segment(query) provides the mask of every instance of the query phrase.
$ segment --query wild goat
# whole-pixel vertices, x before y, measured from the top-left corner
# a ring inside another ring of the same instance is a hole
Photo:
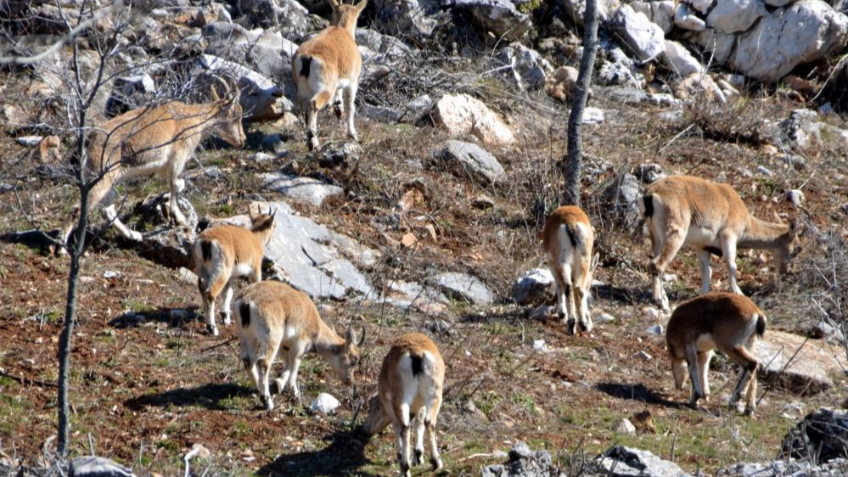
[[[773,252],[779,272],[786,273],[790,262],[800,251],[800,237],[803,227],[797,219],[788,224],[769,223],[750,216],[744,203],[732,187],[689,176],[673,176],[661,179],[649,186],[638,204],[652,243],[653,255],[650,266],[653,281],[652,298],[665,309],[669,309],[668,299],[663,288],[662,275],[683,244],[690,244],[698,250],[702,279],[701,293],[709,292],[711,276],[710,254],[723,256],[727,263],[730,289],[735,293],[743,294],[736,281],[737,268],[735,264],[737,249],[767,249]]]
[[[548,218],[542,234],[542,242],[550,269],[555,279],[557,306],[557,313],[560,319],[567,323],[569,333],[574,333],[577,322],[582,330],[588,332],[592,330],[592,322],[588,307],[588,302],[594,271],[598,263],[598,255],[592,256],[594,232],[587,215],[578,207],[572,206],[558,207]]]
[[[744,393],[746,397],[746,414],[752,414],[756,406],[756,375],[759,365],[758,361],[752,354],[752,348],[757,338],[762,338],[766,328],[766,316],[749,298],[736,294],[720,292],[715,292],[699,296],[683,303],[674,310],[668,324],[666,337],[676,388],[682,390],[687,368],[693,386],[689,405],[696,408],[698,399],[708,399],[710,392],[707,373],[714,349],[718,349],[743,368],[729,405],[734,407]]]
[[[410,477],[409,449],[410,445],[410,420],[416,419],[416,436],[413,465],[418,465],[423,462],[424,448],[424,429],[428,433],[433,471],[441,469],[442,465],[436,441],[435,428],[442,400],[445,366],[442,356],[433,341],[423,334],[411,333],[397,339],[383,361],[378,382],[378,394],[369,400],[369,412],[361,430],[369,436],[378,433],[389,424],[393,424],[398,459],[402,477]]]
[[[269,387],[269,380],[272,364],[281,348],[285,353],[285,368],[280,378],[275,381],[276,391],[281,393],[288,388],[299,401],[300,393],[297,384],[297,375],[303,354],[309,351],[314,351],[327,360],[344,384],[353,385],[354,371],[360,359],[359,347],[364,343],[365,335],[364,327],[358,340],[355,332],[350,327],[344,339],[322,321],[316,307],[307,295],[281,282],[275,281],[261,281],[248,286],[233,306],[233,310],[239,314],[239,338],[241,346],[241,357],[245,368],[256,384],[263,404],[269,412],[274,406]]]
[[[359,16],[366,6],[368,0],[363,0],[355,5],[344,5],[335,0],[329,0],[333,13],[332,25],[324,30],[316,37],[302,44],[292,59],[292,73],[297,89],[298,102],[306,117],[307,127],[307,143],[310,150],[318,149],[319,145],[317,134],[317,114],[327,103],[336,98],[338,88],[341,88],[344,101],[343,111],[346,116],[348,137],[358,140],[354,125],[355,101],[362,64],[361,56],[355,41],[356,24]]]
[[[251,284],[262,280],[261,269],[265,246],[270,238],[274,225],[274,214],[260,214],[255,216],[251,214],[251,229],[232,225],[220,225],[204,230],[195,242],[193,249],[193,256],[199,289],[203,302],[208,331],[215,336],[219,335],[216,324],[215,302],[222,292],[226,295],[223,306],[225,326],[231,323],[230,305],[233,293],[233,281],[238,278],[246,278]]]
[[[170,101],[157,106],[143,107],[135,109],[111,119],[92,132],[85,174],[87,180],[102,176],[89,192],[87,200],[87,209],[105,205],[103,212],[107,220],[120,231],[125,238],[136,241],[142,241],[141,233],[130,230],[118,219],[114,205],[114,187],[123,180],[136,176],[158,174],[165,176],[169,180],[170,188],[169,213],[177,224],[185,225],[186,221],[177,204],[178,194],[184,187],[184,182],[179,177],[189,157],[193,154],[200,142],[203,133],[209,131],[220,137],[233,146],[240,147],[244,144],[245,136],[242,127],[242,109],[239,103],[239,92],[234,82],[227,81],[225,98],[219,97],[214,85],[211,89],[213,99],[210,103],[191,105],[176,101]],[[66,244],[73,227],[73,221],[62,231],[62,241]]]

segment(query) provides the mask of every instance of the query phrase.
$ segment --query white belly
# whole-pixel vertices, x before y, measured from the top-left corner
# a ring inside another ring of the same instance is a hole
[[[718,243],[716,239],[716,233],[714,230],[707,228],[695,226],[691,226],[687,232],[685,243],[700,246],[718,246]]]
[[[698,336],[695,343],[696,347],[699,352],[704,352],[714,350],[716,346],[712,336],[710,333],[705,333]]]
[[[231,276],[232,278],[248,276],[253,274],[253,268],[250,264],[240,263],[242,264],[237,264],[234,268]]]

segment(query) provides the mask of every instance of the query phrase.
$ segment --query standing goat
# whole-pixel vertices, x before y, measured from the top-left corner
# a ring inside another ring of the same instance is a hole
[[[383,361],[378,382],[378,394],[369,401],[369,412],[361,430],[369,436],[378,433],[392,422],[396,442],[397,454],[402,477],[410,477],[409,449],[410,445],[410,421],[416,419],[416,436],[413,465],[418,465],[423,462],[424,448],[424,431],[428,432],[433,470],[441,469],[442,465],[436,441],[435,427],[442,400],[445,366],[442,356],[433,341],[423,334],[411,333],[397,339]]]
[[[758,361],[751,353],[757,337],[762,338],[765,332],[767,319],[764,313],[748,298],[738,294],[715,292],[699,296],[683,303],[674,310],[668,324],[666,337],[676,389],[681,390],[684,386],[687,364],[692,386],[690,406],[696,407],[699,399],[708,399],[710,392],[707,375],[714,348],[718,349],[743,368],[729,405],[733,408],[744,393],[746,397],[746,414],[753,414],[756,406],[756,375],[759,365]]]
[[[297,384],[297,375],[304,352],[314,351],[327,360],[344,384],[352,386],[354,370],[360,359],[359,347],[363,344],[365,337],[364,327],[358,341],[354,330],[349,328],[344,340],[320,318],[317,308],[307,295],[281,282],[275,281],[261,281],[248,286],[232,308],[239,316],[239,337],[241,348],[241,357],[245,368],[256,384],[263,404],[269,412],[274,406],[269,387],[269,380],[272,364],[281,348],[285,353],[285,368],[280,378],[275,381],[276,390],[281,393],[288,387],[299,401],[300,393]]]
[[[555,279],[557,306],[557,313],[560,319],[567,323],[568,332],[574,334],[577,322],[583,331],[589,332],[592,328],[592,322],[588,307],[588,303],[594,270],[597,266],[599,255],[592,256],[594,237],[594,231],[587,216],[579,207],[571,206],[558,207],[548,218],[542,234],[542,242],[549,266]]]
[[[801,250],[799,236],[804,228],[797,219],[788,224],[769,223],[750,216],[744,203],[732,187],[689,176],[674,176],[661,179],[649,186],[638,204],[652,243],[653,255],[650,266],[653,281],[652,298],[666,310],[670,308],[662,282],[662,275],[683,244],[690,244],[698,250],[702,279],[701,293],[709,292],[711,276],[710,254],[723,256],[727,263],[730,289],[735,293],[743,294],[737,283],[736,249],[764,249],[773,251],[779,272],[786,273],[790,262]]]
[[[193,257],[195,265],[195,272],[198,278],[198,288],[202,297],[208,330],[212,335],[217,336],[215,304],[222,291],[225,295],[223,307],[225,326],[231,323],[230,305],[233,293],[233,281],[238,278],[246,278],[251,284],[262,280],[261,268],[265,246],[269,240],[274,227],[274,214],[260,214],[255,216],[251,215],[251,229],[232,225],[222,225],[209,228],[202,232],[193,246]]]
[[[366,6],[368,0],[363,0],[355,5],[344,5],[335,0],[329,0],[333,11],[332,25],[324,30],[316,37],[302,44],[292,59],[292,73],[297,89],[297,98],[300,108],[306,114],[307,130],[307,143],[310,150],[318,149],[319,145],[317,134],[317,114],[328,103],[336,98],[338,88],[342,90],[347,127],[347,135],[354,140],[358,140],[354,125],[355,101],[362,64],[362,59],[355,41],[356,24],[359,16]]]
[[[92,131],[85,176],[87,181],[102,176],[88,193],[87,210],[103,205],[104,217],[128,240],[142,241],[141,233],[130,230],[118,219],[114,204],[114,187],[123,180],[137,176],[159,174],[167,178],[170,185],[169,213],[178,225],[186,225],[186,221],[177,204],[178,194],[184,187],[184,180],[178,179],[187,161],[200,143],[203,133],[210,131],[235,147],[240,147],[244,144],[245,136],[242,126],[242,109],[239,103],[239,92],[234,82],[226,82],[227,94],[221,99],[213,85],[211,91],[213,102],[191,105],[176,101],[167,102],[160,105],[137,108],[107,121],[99,128]],[[73,221],[62,231],[62,241],[66,244],[73,227]]]

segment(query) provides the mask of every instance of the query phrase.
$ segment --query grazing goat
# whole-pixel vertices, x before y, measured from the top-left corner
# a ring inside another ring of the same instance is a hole
[[[269,387],[269,380],[272,364],[281,348],[285,353],[285,370],[275,382],[276,390],[281,393],[288,388],[299,401],[300,393],[297,384],[297,375],[303,354],[309,351],[314,351],[327,360],[344,384],[352,386],[354,370],[360,359],[359,347],[363,344],[365,337],[364,327],[358,341],[354,330],[349,328],[344,340],[320,318],[317,308],[307,295],[281,282],[275,281],[261,281],[249,285],[233,305],[233,309],[238,315],[239,338],[241,346],[241,357],[245,368],[256,384],[263,404],[269,412],[274,406]]]
[[[442,465],[436,441],[435,428],[442,400],[445,366],[444,361],[438,349],[431,339],[421,333],[411,333],[402,336],[396,340],[383,361],[378,382],[378,395],[369,400],[369,412],[362,429],[365,434],[374,436],[392,422],[396,442],[397,454],[402,477],[410,477],[409,449],[410,445],[410,421],[416,418],[416,436],[413,465],[418,465],[423,462],[424,448],[424,431],[428,432],[433,470],[441,469]]]
[[[665,310],[669,309],[668,299],[662,285],[662,275],[683,244],[690,244],[698,250],[702,279],[701,293],[709,292],[711,276],[710,254],[723,256],[727,263],[730,289],[735,293],[742,294],[736,279],[737,269],[735,261],[737,249],[764,249],[773,251],[779,272],[786,273],[790,262],[800,251],[800,235],[804,227],[797,219],[788,224],[769,223],[750,216],[744,203],[732,187],[689,176],[673,176],[661,179],[649,186],[638,204],[652,243],[653,255],[650,266],[653,281],[652,298]]]
[[[332,25],[324,30],[316,37],[302,44],[292,59],[292,73],[297,89],[297,99],[301,109],[305,113],[307,126],[307,143],[310,150],[318,149],[319,145],[317,134],[317,114],[329,102],[335,99],[339,87],[342,91],[347,125],[347,133],[350,138],[358,140],[354,125],[355,101],[362,64],[362,59],[355,41],[355,30],[358,17],[366,6],[368,0],[363,0],[355,5],[344,5],[335,0],[329,0],[333,11]]]
[[[223,306],[225,326],[231,323],[230,305],[233,293],[233,281],[238,278],[246,278],[251,284],[262,280],[261,266],[264,254],[264,248],[270,238],[274,225],[274,214],[260,214],[255,216],[251,215],[252,224],[250,229],[232,225],[220,225],[204,230],[195,242],[193,249],[193,256],[199,289],[203,302],[208,331],[215,336],[219,335],[216,324],[215,302],[222,292],[226,295]]]
[[[766,316],[750,299],[742,295],[720,292],[712,292],[681,303],[674,311],[668,324],[666,337],[676,388],[681,391],[684,384],[687,366],[693,386],[689,405],[696,408],[698,399],[708,399],[710,392],[707,373],[714,349],[718,349],[743,368],[730,402],[731,407],[735,407],[743,393],[746,397],[746,414],[753,414],[756,406],[756,375],[759,365],[751,350],[757,338],[762,338],[766,328]]]
[[[187,161],[199,145],[203,133],[209,131],[236,147],[244,145],[245,136],[242,126],[242,109],[239,103],[239,92],[234,82],[227,81],[227,94],[221,99],[213,85],[211,89],[213,101],[209,103],[192,105],[176,101],[171,101],[155,106],[137,108],[107,121],[99,128],[92,131],[85,175],[87,182],[102,176],[89,192],[87,199],[87,210],[102,205],[105,217],[125,238],[136,241],[142,241],[141,233],[129,230],[117,216],[114,204],[114,187],[123,180],[136,176],[158,174],[165,176],[169,180],[170,188],[169,213],[178,225],[186,225],[186,221],[177,204],[178,194],[184,187],[184,180],[178,179]],[[73,227],[73,221],[64,228],[61,239],[66,244]]]
[[[577,322],[582,330],[588,332],[592,330],[592,322],[588,307],[588,302],[594,271],[597,266],[599,255],[592,256],[594,237],[594,231],[587,216],[579,207],[571,206],[558,207],[548,218],[542,234],[542,242],[549,266],[555,279],[557,306],[557,315],[567,324],[569,333],[574,333]],[[572,315],[569,319],[569,311]]]

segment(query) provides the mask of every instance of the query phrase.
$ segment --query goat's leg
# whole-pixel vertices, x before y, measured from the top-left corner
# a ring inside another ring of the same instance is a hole
[[[750,394],[749,384],[756,379],[755,374],[757,371],[759,364],[756,358],[749,353],[742,345],[735,348],[723,350],[733,362],[734,361],[744,369],[742,373],[730,401],[730,406],[734,407],[744,393],[747,399],[746,406],[746,413],[752,413],[755,404],[752,396]]]
[[[701,383],[699,373],[698,353],[694,345],[688,345],[686,350],[687,354],[687,362],[689,371],[690,379],[692,383],[692,391],[689,406],[696,409],[698,400],[702,398],[704,394],[700,385]]]
[[[425,422],[424,416],[426,409],[422,407],[414,420],[415,434],[415,446],[413,452],[412,466],[417,466],[423,464],[424,446],[424,440]]]
[[[684,243],[685,239],[685,233],[680,227],[673,225],[669,225],[663,244],[661,253],[652,260],[650,269],[653,279],[653,298],[654,302],[660,305],[664,311],[669,311],[669,303],[667,295],[663,287],[662,276],[668,266]]]
[[[184,187],[184,181],[172,174],[170,178],[170,186],[169,209],[171,217],[177,225],[187,227],[189,226],[187,220],[180,210],[178,204],[179,193]]]
[[[298,404],[302,404],[302,397],[297,384],[297,375],[302,361],[302,357],[305,351],[305,345],[297,344],[293,345],[289,352],[290,356],[289,362],[292,366],[291,372],[289,378],[289,388],[292,392],[298,403]]]
[[[737,282],[737,276],[736,253],[737,252],[736,239],[734,236],[723,236],[721,239],[722,253],[726,261],[728,270],[728,279],[730,288],[733,293],[743,295],[743,293]]]
[[[430,462],[434,471],[441,469],[443,465],[440,456],[437,444],[435,428],[442,400],[440,393],[436,395],[428,406],[425,415],[425,425],[427,433],[429,437],[429,442],[431,455]]]
[[[226,285],[223,292],[225,297],[222,307],[223,315],[224,315],[223,322],[224,325],[231,325],[231,303],[233,296],[233,291],[232,280],[229,280]]]
[[[357,91],[357,86],[354,81],[349,86],[343,89],[344,104],[347,126],[347,135],[355,141],[359,141],[358,136],[355,130],[354,118],[355,114],[355,98]]]
[[[713,355],[712,351],[698,352],[698,373],[704,400],[708,402],[711,393],[710,390],[708,376],[710,362]]]
[[[549,258],[551,262],[550,268],[553,276],[554,276],[555,288],[556,310],[558,318],[564,323],[568,320],[568,306],[566,300],[570,292],[566,283],[564,273],[564,267],[554,262]]]
[[[704,249],[700,249],[698,252],[698,257],[700,266],[702,281],[701,294],[705,294],[709,292],[711,280],[710,253]]]

